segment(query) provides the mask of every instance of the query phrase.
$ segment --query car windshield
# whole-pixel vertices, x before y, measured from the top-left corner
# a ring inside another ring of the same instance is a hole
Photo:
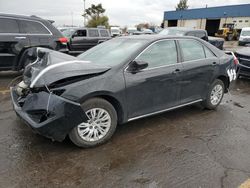
[[[243,36],[250,36],[250,31],[242,31],[241,34]]]
[[[62,32],[62,33],[65,37],[70,38],[75,31],[75,29],[67,29],[63,31]]]
[[[165,29],[163,30],[158,34],[163,35],[173,35],[182,36],[186,33],[185,32],[184,30],[172,29]]]
[[[133,39],[117,38],[119,39],[113,39],[103,43],[89,50],[78,56],[78,59],[86,61],[89,61],[96,64],[100,64],[110,66],[114,66],[124,62],[128,60],[133,53],[143,47],[147,42],[147,40]]]

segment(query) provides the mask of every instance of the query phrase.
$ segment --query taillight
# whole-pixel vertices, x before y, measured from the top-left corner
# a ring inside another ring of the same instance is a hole
[[[234,59],[234,64],[237,65],[239,64],[239,62],[237,58]]]
[[[236,56],[234,56],[234,64],[237,65],[239,64],[239,62]]]
[[[63,44],[67,44],[68,40],[68,39],[64,37],[60,37],[62,38],[59,38],[59,42],[61,42]]]

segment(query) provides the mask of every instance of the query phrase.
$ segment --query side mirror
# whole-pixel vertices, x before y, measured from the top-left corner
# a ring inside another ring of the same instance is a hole
[[[136,60],[132,62],[129,67],[128,70],[129,71],[132,73],[136,73],[148,67],[148,63],[143,61],[138,61]]]

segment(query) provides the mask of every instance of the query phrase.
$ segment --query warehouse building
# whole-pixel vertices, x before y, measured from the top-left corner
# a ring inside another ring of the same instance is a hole
[[[209,35],[213,36],[219,29],[223,27],[224,24],[229,24],[233,22],[235,29],[241,29],[244,27],[250,27],[250,4],[243,4],[241,5],[236,5],[216,7],[204,8],[192,9],[176,11],[168,11],[164,12],[164,27],[188,27],[198,29],[206,29]]]

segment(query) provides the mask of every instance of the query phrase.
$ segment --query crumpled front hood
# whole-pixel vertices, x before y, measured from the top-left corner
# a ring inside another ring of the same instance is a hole
[[[98,65],[92,63],[87,61],[83,61],[79,60],[75,57],[55,51],[43,48],[34,48],[30,54],[37,57],[35,61],[26,66],[24,73],[24,81],[30,88],[37,87],[43,87],[44,85],[48,86],[51,84],[64,79],[73,77],[82,76],[100,73],[108,71],[111,68]]]

